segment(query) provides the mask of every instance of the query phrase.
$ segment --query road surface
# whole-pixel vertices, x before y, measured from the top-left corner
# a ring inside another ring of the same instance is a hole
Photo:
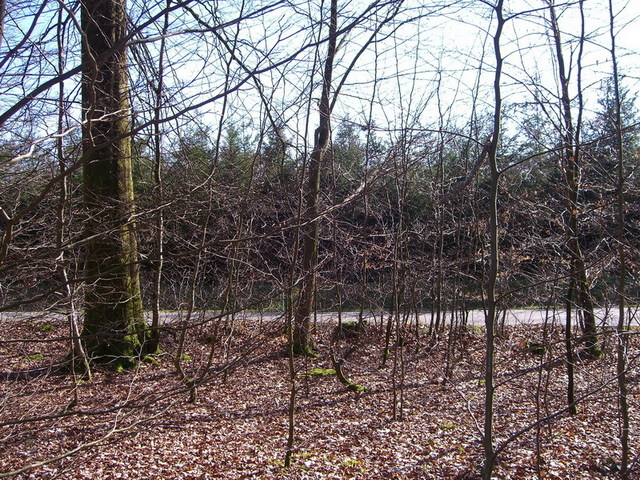
[[[504,321],[506,325],[542,325],[545,321],[552,322],[558,325],[565,324],[565,311],[559,308],[554,314],[553,310],[535,309],[512,309],[499,313],[498,322]],[[65,321],[66,317],[63,313],[49,312],[0,312],[0,324],[32,321],[45,322],[56,322]],[[283,312],[270,312],[260,313],[245,311],[234,314],[236,319],[250,321],[271,321],[283,318]],[[617,325],[618,309],[596,309],[596,317],[600,325]],[[161,323],[166,324],[174,324],[186,320],[186,311],[166,311],[161,313]],[[474,326],[484,326],[485,316],[484,312],[480,310],[467,311],[467,325]],[[194,322],[211,320],[219,317],[219,313],[211,311],[194,311],[190,320]],[[318,322],[337,323],[339,315],[337,312],[317,312],[316,317]],[[374,322],[386,321],[388,317],[388,312],[373,311],[364,313],[367,321]],[[341,312],[342,322],[353,321],[358,321],[358,312]],[[424,312],[419,314],[419,323],[424,324],[430,324],[432,317],[431,312]],[[631,315],[633,325],[640,325],[640,316],[638,311],[634,308],[628,311]],[[452,316],[449,310],[444,319],[447,324],[451,323]],[[457,311],[454,320],[459,323],[462,318],[462,312]],[[415,322],[415,314],[411,314],[408,321]],[[150,321],[151,315],[148,311],[145,316]]]

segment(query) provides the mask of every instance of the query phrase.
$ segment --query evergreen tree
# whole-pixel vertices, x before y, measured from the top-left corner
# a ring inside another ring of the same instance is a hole
[[[589,130],[587,150],[595,161],[597,168],[601,169],[601,174],[607,173],[612,174],[617,165],[616,152],[616,137],[617,133],[616,120],[616,104],[615,100],[613,78],[608,76],[602,83],[598,100],[599,108]],[[623,88],[620,92],[620,111],[622,123],[623,147],[623,153],[626,160],[634,164],[633,159],[640,150],[640,133],[638,129],[638,114],[635,104],[635,99],[630,95],[629,90]]]

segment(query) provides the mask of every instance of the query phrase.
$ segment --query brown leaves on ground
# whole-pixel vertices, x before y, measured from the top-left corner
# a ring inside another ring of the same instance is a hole
[[[137,370],[120,373],[96,371],[92,382],[75,381],[71,373],[55,368],[68,352],[64,323],[36,321],[11,325],[0,334],[0,435],[2,448],[0,475],[24,469],[13,478],[28,479],[330,479],[477,479],[482,459],[484,333],[476,328],[443,333],[440,341],[407,331],[401,347],[392,349],[386,366],[382,367],[383,325],[371,325],[343,366],[350,379],[367,388],[363,393],[352,393],[332,375],[308,375],[313,368],[331,369],[328,352],[329,326],[318,328],[320,358],[295,359],[297,396],[294,466],[284,469],[290,384],[282,324],[264,323],[217,329],[211,324],[189,332],[180,364],[191,380],[200,378],[213,347],[213,361],[198,389],[198,401],[190,404],[188,388],[176,373],[174,356],[178,334],[164,338],[164,353],[153,362],[143,361]],[[603,336],[604,357],[576,363],[576,397],[592,392],[580,403],[578,415],[561,414],[551,421],[542,422],[506,446],[499,456],[495,479],[566,479],[615,478],[620,455],[614,335]],[[544,339],[539,327],[514,327],[499,339],[495,419],[497,447],[515,432],[565,407],[566,369],[559,330],[551,329]],[[632,459],[636,456],[638,441],[638,346],[633,334],[629,354]],[[529,341],[544,342],[547,348],[543,355],[532,354],[526,347]],[[334,351],[339,355],[348,349],[344,338]],[[634,465],[631,478],[640,476],[640,470]]]

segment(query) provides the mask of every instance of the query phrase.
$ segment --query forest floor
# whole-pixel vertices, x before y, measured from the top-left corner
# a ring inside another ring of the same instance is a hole
[[[406,331],[401,347],[392,347],[385,366],[382,361],[385,341],[383,326],[370,325],[357,339],[339,339],[333,348],[338,359],[351,349],[344,363],[344,373],[366,391],[351,392],[332,375],[312,375],[314,369],[331,369],[330,350],[334,326],[318,325],[318,358],[295,358],[297,392],[292,467],[284,468],[289,422],[290,370],[282,324],[262,323],[217,330],[206,324],[186,334],[183,352],[178,350],[179,334],[165,336],[164,353],[133,370],[119,373],[97,368],[91,381],[81,381],[52,367],[64,358],[69,349],[64,323],[29,322],[12,324],[0,332],[0,479],[13,471],[18,479],[380,479],[478,479],[483,456],[481,437],[484,409],[484,332],[475,326],[435,340],[424,332]],[[495,411],[495,446],[502,447],[494,474],[496,479],[580,479],[615,478],[620,456],[620,428],[615,361],[615,336],[602,335],[604,356],[575,362],[576,398],[581,398],[577,414],[560,413],[566,404],[567,373],[560,328],[508,327],[497,341],[497,383]],[[632,478],[640,478],[636,455],[640,454],[639,363],[639,339],[630,334],[629,361]],[[205,370],[204,381],[197,387],[197,401],[190,402],[190,390],[182,378],[198,379]],[[547,344],[545,352],[532,353],[531,342]],[[178,374],[175,358],[179,358],[184,377]],[[533,426],[525,433],[510,439],[517,431]],[[535,421],[554,415],[551,421]]]

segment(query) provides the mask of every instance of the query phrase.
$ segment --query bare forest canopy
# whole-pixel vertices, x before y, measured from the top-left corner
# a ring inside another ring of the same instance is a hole
[[[393,392],[392,418],[403,418],[405,349],[417,363],[433,349],[444,379],[456,383],[455,365],[464,355],[469,310],[483,311],[484,324],[478,360],[465,374],[482,377],[479,411],[468,411],[477,427],[479,475],[489,480],[503,451],[522,436],[538,431],[537,476],[542,478],[540,429],[601,394],[599,386],[573,378],[579,361],[604,362],[598,376],[616,398],[619,442],[609,461],[625,475],[633,470],[638,442],[628,412],[636,407],[626,378],[637,374],[637,358],[627,355],[628,340],[639,325],[635,309],[640,302],[640,119],[638,115],[640,6],[624,0],[297,1],[105,0],[43,1],[1,0],[0,9],[0,323],[12,330],[0,339],[0,380],[12,386],[0,394],[1,437],[21,445],[22,425],[45,426],[59,417],[81,415],[77,388],[64,412],[20,412],[13,407],[23,381],[36,399],[54,375],[70,375],[74,384],[113,369],[136,369],[149,357],[182,387],[138,400],[147,406],[189,393],[190,399],[265,354],[265,345],[279,345],[284,393],[282,463],[288,468],[297,455],[295,407],[307,367],[319,353],[347,391],[362,396],[361,385],[349,378],[350,358],[380,346],[381,363],[389,368],[388,386]],[[517,345],[566,375],[566,403],[522,420],[521,430],[493,432],[501,376],[516,375],[495,359],[504,359],[508,334],[524,335]],[[109,435],[88,433],[63,452],[47,451],[8,466],[7,474],[65,461],[85,447],[101,444]],[[555,323],[536,326],[530,336],[500,322],[505,311],[528,307],[542,308]],[[118,415],[126,402],[114,391],[113,408],[92,413],[119,432]],[[328,311],[339,324],[331,335],[313,323],[317,312]],[[253,322],[239,322],[240,312],[254,313]]]

